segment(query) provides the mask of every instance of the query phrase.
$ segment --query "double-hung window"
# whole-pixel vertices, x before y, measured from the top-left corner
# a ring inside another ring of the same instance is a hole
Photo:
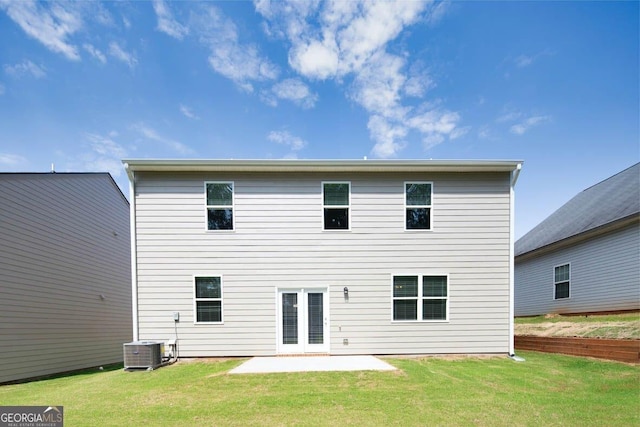
[[[349,224],[350,220],[349,216],[350,206],[350,182],[322,182],[323,210],[323,224],[324,230],[349,230]]]
[[[233,182],[205,182],[206,202],[207,230],[234,230],[233,208],[234,188]]]
[[[566,264],[554,267],[554,299],[562,299],[570,297],[570,264]]]
[[[220,276],[197,276],[194,281],[195,283],[195,319],[196,323],[222,323],[222,280]]]
[[[448,276],[444,275],[426,275],[422,276],[414,275],[393,276],[393,321],[448,321]]]
[[[430,182],[405,182],[405,230],[431,230],[432,226],[432,194],[433,184]]]

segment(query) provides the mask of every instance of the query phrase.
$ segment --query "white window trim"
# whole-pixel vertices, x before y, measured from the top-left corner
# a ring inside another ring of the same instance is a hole
[[[227,233],[235,231],[235,221],[236,217],[235,212],[235,181],[204,181],[204,206],[205,204],[204,213],[205,219],[204,223],[205,227],[205,231],[213,233]],[[230,206],[226,205],[207,205],[207,184],[231,184],[232,190],[232,201]],[[208,229],[208,208],[221,209],[227,209],[231,208],[232,212],[232,228],[229,230],[212,230]]]
[[[391,323],[403,324],[410,323],[450,323],[450,277],[449,273],[437,272],[426,272],[419,273],[411,272],[409,273],[395,273],[391,275],[391,296],[390,315]],[[422,294],[423,291],[422,286],[423,286],[422,279],[423,276],[445,276],[447,279],[447,297],[423,297]],[[394,283],[394,276],[418,276],[418,297],[393,297]],[[417,320],[395,320],[393,316],[393,301],[396,300],[418,300]],[[422,319],[422,300],[431,299],[446,300],[446,319]]]
[[[214,274],[194,274],[192,277],[193,307],[193,323],[196,325],[220,325],[224,324],[224,282],[222,274]],[[211,277],[220,277],[220,298],[196,298],[196,278],[208,278]],[[197,320],[197,301],[220,301],[221,305],[221,320],[218,322],[206,322]]]
[[[571,298],[571,275],[572,277],[571,268],[571,263],[564,263],[553,266],[552,273],[552,280],[553,284],[552,291],[552,296],[554,301],[562,301],[567,300]],[[569,276],[568,280],[556,282],[555,273],[557,267],[561,267],[563,266],[569,266]],[[565,298],[556,298],[556,285],[560,283],[564,283],[568,281],[569,287],[569,295]]]
[[[327,232],[344,232],[351,231],[351,221],[352,217],[351,202],[351,181],[322,181],[321,184],[321,227],[322,231]],[[348,205],[324,205],[324,184],[347,184],[349,189],[348,200]],[[336,208],[347,209],[348,221],[348,229],[325,229],[324,222],[325,224],[324,211],[325,208],[329,209]]]
[[[403,189],[404,207],[402,214],[404,231],[411,232],[432,232],[434,228],[434,218],[433,214],[434,210],[433,208],[434,202],[434,185],[433,181],[404,181],[403,185]],[[407,205],[407,197],[406,188],[407,184],[430,184],[431,188],[431,205]],[[429,228],[427,229],[411,229],[407,228],[407,222],[406,217],[408,208],[429,208],[430,210],[429,221],[430,219]]]

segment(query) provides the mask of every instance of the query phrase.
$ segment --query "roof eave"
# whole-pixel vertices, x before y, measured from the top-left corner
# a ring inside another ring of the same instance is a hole
[[[544,255],[550,252],[562,249],[601,235],[615,231],[637,222],[640,222],[640,213],[637,212],[627,216],[608,223],[565,238],[543,246],[528,251],[515,256],[515,262],[521,262],[536,257]]]
[[[522,161],[510,160],[186,160],[142,159],[125,159],[123,162],[128,171],[183,172],[327,172],[470,172],[511,172],[517,169],[522,165]]]

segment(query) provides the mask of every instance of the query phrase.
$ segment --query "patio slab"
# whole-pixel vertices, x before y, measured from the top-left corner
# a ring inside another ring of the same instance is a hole
[[[301,372],[326,371],[356,371],[371,370],[390,371],[398,369],[391,365],[373,356],[314,356],[292,357],[254,357],[228,372],[232,374],[261,373]]]

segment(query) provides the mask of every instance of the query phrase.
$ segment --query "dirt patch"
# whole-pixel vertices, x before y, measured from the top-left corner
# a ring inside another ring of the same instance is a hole
[[[558,322],[549,322],[526,324],[515,324],[515,334],[525,336],[556,337],[583,337],[598,338],[621,339],[640,339],[640,321],[622,322],[605,322],[583,323],[564,321]]]

